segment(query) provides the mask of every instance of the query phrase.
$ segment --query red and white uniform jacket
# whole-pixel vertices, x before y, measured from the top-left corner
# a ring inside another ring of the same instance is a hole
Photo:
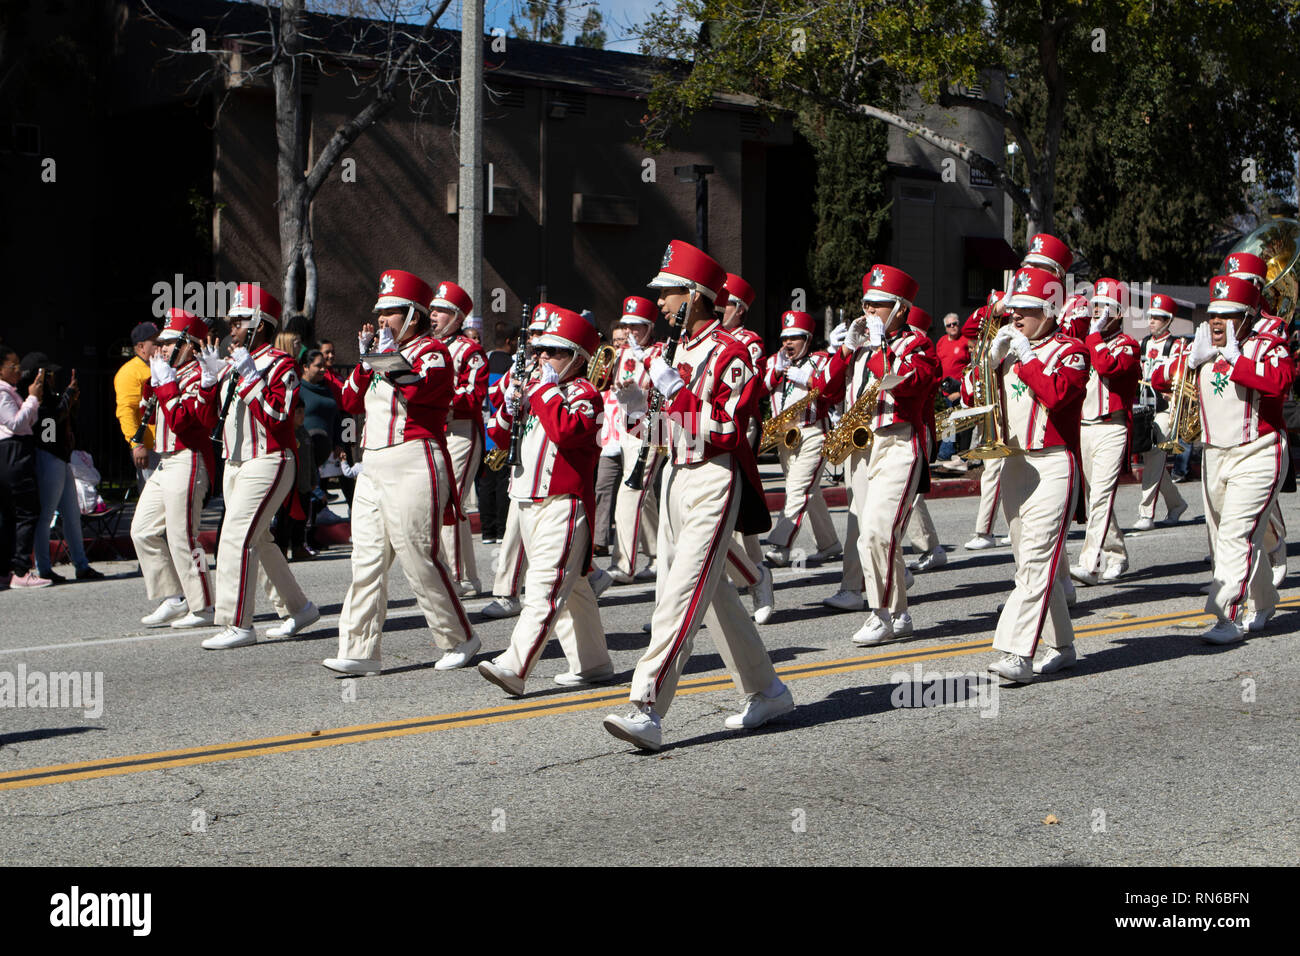
[[[1252,329],[1253,334],[1270,336],[1286,340],[1288,333],[1287,323],[1280,317],[1266,313],[1261,310],[1260,315]]]
[[[1162,367],[1171,359],[1187,350],[1190,345],[1190,340],[1184,337],[1175,336],[1167,331],[1161,336],[1148,336],[1142,340],[1140,347],[1141,377],[1154,385],[1154,378],[1156,370]],[[1156,390],[1167,394],[1171,387],[1171,382],[1166,382],[1164,387]]]
[[[763,369],[764,355],[764,344],[762,336],[750,329],[742,326],[725,330],[746,349],[750,357],[752,365],[755,369]]]
[[[785,370],[777,370],[777,352],[766,359],[763,381],[765,391],[770,394],[773,416],[778,415],[788,407],[804,399],[816,385],[817,380],[824,375],[830,362],[830,356],[827,352],[817,351],[804,356],[790,367],[806,368],[813,374],[806,387],[797,385],[785,377]],[[826,420],[831,403],[822,395],[818,400],[805,410],[798,423],[801,427],[819,425],[824,433],[827,427]]]
[[[1063,446],[1078,458],[1081,422],[1080,409],[1085,397],[1089,376],[1088,349],[1081,343],[1058,330],[1036,342],[1030,342],[1035,356],[1029,363],[1021,363],[1014,352],[1005,358],[998,369],[999,397],[1004,413],[1007,445],[1014,449],[1030,451]],[[962,387],[963,402],[972,405],[979,368],[972,366],[967,370]]]
[[[1091,366],[1082,413],[1083,423],[1098,423],[1106,420],[1121,421],[1132,427],[1132,407],[1135,402],[1141,373],[1138,342],[1120,331],[1105,340],[1100,333],[1090,333],[1085,341]]]
[[[442,341],[427,335],[419,335],[406,342],[399,350],[412,366],[411,372],[395,374],[390,378],[358,364],[342,387],[343,409],[349,415],[365,414],[362,447],[367,450],[382,449],[410,441],[431,440],[445,448],[446,417],[452,401],[454,383],[451,356]]]
[[[879,349],[862,348],[852,357],[845,356],[846,349],[841,348],[831,357],[825,372],[810,382],[810,387],[821,387],[829,402],[836,402],[847,390],[846,409],[851,408],[874,381],[892,373],[903,379],[896,387],[880,391],[871,425],[873,431],[901,423],[911,424],[917,435],[923,435],[926,427],[926,406],[931,405],[934,388],[940,377],[940,366],[934,346],[928,337],[908,325],[888,335]]]
[[[1241,355],[1234,366],[1218,355],[1195,370],[1202,430],[1202,441],[1217,448],[1229,448],[1250,443],[1267,434],[1284,432],[1283,403],[1295,377],[1295,369],[1285,341],[1276,337],[1251,334],[1241,346]],[[1184,353],[1156,372],[1154,380],[1158,388],[1169,383],[1184,369],[1188,355]]]
[[[192,361],[176,372],[176,380],[153,388],[147,380],[142,387],[142,405],[152,395],[157,395],[158,403],[154,418],[155,438],[154,450],[162,456],[182,450],[194,450],[202,456],[210,477],[214,473],[215,460],[210,434],[217,421],[219,409],[210,402],[205,401],[199,387],[203,371],[197,361]]]
[[[216,385],[212,389],[201,391],[204,401],[215,402],[219,415],[230,381],[235,381],[235,395],[225,419],[222,436],[224,457],[229,461],[242,462],[280,451],[293,454],[297,447],[291,413],[297,395],[298,379],[295,362],[291,356],[267,344],[251,354],[259,374],[255,380],[243,382],[230,364],[223,370]]]
[[[599,454],[598,440],[602,399],[590,381],[580,375],[560,383],[542,384],[536,379],[527,386],[520,404],[519,414],[528,416],[523,426],[519,459],[510,477],[509,494],[512,500],[539,500],[558,495],[575,496],[583,502],[590,527],[595,515],[595,497],[594,486]],[[509,447],[513,417],[507,401],[498,410],[487,430],[497,447]]]
[[[623,346],[616,352],[614,376],[611,381],[611,390],[619,403],[625,428],[630,434],[630,429],[638,424],[646,413],[653,386],[648,371],[649,363],[663,352],[664,342],[653,342],[643,347],[643,362],[638,362],[634,357],[632,346]]]
[[[771,528],[754,455],[747,434],[750,422],[758,413],[760,378],[752,365],[748,350],[722,328],[717,318],[680,342],[673,362],[685,385],[663,408],[670,417],[671,437],[669,451],[673,465],[687,465],[729,454],[740,469],[749,493],[742,492],[742,505],[736,528],[743,533],[758,533]]]
[[[470,421],[475,423],[479,432],[483,430],[483,405],[487,395],[488,377],[486,356],[480,344],[461,333],[441,340],[452,357],[455,378],[453,399],[449,419],[459,421]]]

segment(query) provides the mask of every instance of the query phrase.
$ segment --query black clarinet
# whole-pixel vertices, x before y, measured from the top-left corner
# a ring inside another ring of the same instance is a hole
[[[644,474],[651,447],[651,435],[664,400],[661,392],[656,387],[649,400],[647,413],[644,419],[643,441],[635,464],[624,485],[634,490],[641,490],[644,485]],[[677,325],[676,336],[670,339],[663,360],[671,366],[679,343],[685,337],[686,319],[690,298],[679,308],[676,318]]]
[[[223,447],[223,436],[224,424],[236,391],[236,373],[232,366],[230,370],[230,378],[225,396],[218,420],[210,437],[215,446]]]
[[[525,301],[522,306],[520,335],[515,355],[512,386],[522,388],[525,369],[527,342],[529,331],[529,305]],[[520,408],[515,408],[512,422],[509,450],[506,466],[512,468],[519,463],[525,415],[520,415]]]

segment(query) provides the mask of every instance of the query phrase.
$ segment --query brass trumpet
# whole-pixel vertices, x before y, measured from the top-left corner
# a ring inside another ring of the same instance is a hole
[[[1158,443],[1156,447],[1171,454],[1181,454],[1185,444],[1189,445],[1199,440],[1201,431],[1199,405],[1199,397],[1196,390],[1195,369],[1192,377],[1189,381],[1186,374],[1187,368],[1185,360],[1173,382],[1169,402],[1169,427],[1166,441]]]
[[[586,376],[598,392],[604,392],[610,387],[614,374],[616,351],[611,344],[601,344],[591,356],[586,373]]]
[[[805,411],[817,401],[821,394],[820,389],[814,388],[808,395],[784,409],[778,414],[764,421],[762,428],[762,434],[758,450],[760,454],[781,443],[786,449],[792,452],[796,451],[801,441],[801,427],[799,423]]]

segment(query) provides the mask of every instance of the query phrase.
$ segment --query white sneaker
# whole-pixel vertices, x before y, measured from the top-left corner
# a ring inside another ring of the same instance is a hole
[[[765,552],[763,556],[766,561],[775,567],[786,567],[789,563],[789,547],[772,546]]]
[[[467,641],[459,645],[456,649],[449,651],[434,664],[434,669],[442,671],[461,668],[471,663],[474,656],[481,648],[480,638],[475,634]]]
[[[329,658],[322,661],[324,667],[337,672],[354,676],[375,676],[381,673],[381,664],[379,660],[366,660],[339,658]]]
[[[654,581],[657,576],[657,564],[651,564],[650,566],[637,572],[634,576],[634,580],[640,582]]]
[[[811,560],[820,561],[830,561],[839,559],[842,556],[843,550],[841,545],[837,544],[824,549],[820,549],[811,556]]]
[[[620,585],[629,585],[635,583],[635,578],[619,569],[613,568],[608,572],[613,583]]]
[[[596,567],[588,574],[588,581],[597,600],[613,583],[612,576],[602,568]]]
[[[1241,627],[1244,632],[1251,633],[1257,633],[1263,630],[1273,615],[1274,610],[1262,611],[1249,611],[1242,617]]]
[[[503,689],[508,696],[517,697],[524,695],[525,681],[521,676],[490,661],[484,661],[477,664],[477,670],[485,679]]]
[[[631,743],[641,749],[651,751],[658,751],[662,749],[662,731],[660,718],[646,705],[633,705],[633,709],[627,716],[609,715],[602,722],[602,726],[613,736]]]
[[[1128,565],[1126,561],[1120,561],[1122,562],[1109,564],[1100,577],[1101,582],[1112,582],[1118,580],[1128,569]]]
[[[266,636],[274,638],[284,638],[296,635],[312,624],[319,620],[321,616],[320,611],[314,603],[309,602],[306,607],[289,618],[285,619],[277,626],[271,628],[266,631]]]
[[[773,579],[771,571],[763,565],[759,565],[759,581],[751,588],[751,601],[754,607],[753,619],[757,625],[766,624],[771,618],[774,608],[774,590]]]
[[[152,627],[165,625],[186,615],[188,606],[184,598],[167,598],[151,613],[141,619],[141,624]]]
[[[227,626],[224,630],[200,643],[204,649],[228,649],[255,644],[257,640],[255,630],[251,628],[243,628],[231,626]]]
[[[1241,641],[1246,633],[1236,622],[1229,620],[1223,620],[1218,622],[1202,635],[1202,640],[1210,644],[1225,645]]]
[[[185,616],[171,622],[170,627],[179,629],[214,625],[214,608],[208,608],[197,612],[190,612]]]
[[[1177,507],[1169,511],[1166,517],[1162,523],[1170,525],[1177,524],[1180,520],[1182,516],[1188,509],[1188,504],[1185,502]]]
[[[888,617],[888,612],[884,612],[886,616],[882,618],[879,612],[873,611],[868,617],[865,623],[852,637],[852,643],[861,646],[874,646],[889,642],[895,638],[895,632],[891,621]]]
[[[1088,572],[1078,565],[1072,565],[1069,569],[1069,573],[1071,578],[1080,583],[1086,585],[1097,585],[1101,580],[1095,572]]]
[[[996,543],[993,535],[989,534],[976,534],[973,538],[966,542],[963,547],[968,550],[981,550],[995,547]]]
[[[914,564],[912,569],[918,572],[921,572],[946,565],[947,561],[946,553],[941,545],[932,551],[922,555],[918,561]]]
[[[1275,588],[1280,588],[1286,578],[1288,571],[1287,566],[1284,562],[1283,564],[1273,566],[1272,571],[1272,577]]]
[[[588,673],[566,672],[556,675],[553,681],[558,685],[568,687],[585,686],[607,682],[614,677],[614,669],[611,663]]]
[[[1009,546],[1011,543],[1011,539],[1010,535],[1006,535],[997,538],[996,542],[998,546]]]
[[[1034,678],[1034,671],[1030,658],[1008,653],[1001,658],[988,665],[987,670],[1002,677],[1007,680],[1018,683],[1030,683]]]
[[[778,696],[769,698],[760,693],[749,695],[743,712],[726,718],[723,726],[731,730],[754,729],[781,715],[791,712],[794,708],[794,701],[789,688],[783,685],[782,691]]]
[[[1040,660],[1034,662],[1032,669],[1035,674],[1044,675],[1053,673],[1073,666],[1077,661],[1077,656],[1074,646],[1071,645],[1063,649],[1048,647],[1046,652]]]
[[[844,590],[839,590],[834,595],[822,600],[823,605],[839,610],[850,611],[861,611],[865,605],[861,592]]]
[[[1132,530],[1137,531],[1146,531],[1153,530],[1155,526],[1154,520],[1150,517],[1142,516],[1133,525]]]
[[[502,619],[517,616],[521,613],[522,606],[521,602],[511,597],[497,597],[497,598],[482,609],[482,614],[486,617],[492,619]]]
[[[457,586],[462,597],[472,597],[477,595],[481,589],[479,580],[476,578],[457,582]]]
[[[904,638],[912,635],[913,631],[913,622],[909,612],[904,611],[891,621],[895,638]]]

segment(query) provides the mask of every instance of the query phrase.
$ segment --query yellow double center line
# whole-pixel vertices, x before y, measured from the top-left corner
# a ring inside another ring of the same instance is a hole
[[[599,692],[467,711],[197,747],[41,767],[0,773],[0,790],[17,789],[325,747],[590,710],[627,701],[627,689],[619,688]],[[880,668],[986,652],[992,648],[991,639],[777,668],[778,675],[789,680]],[[1159,628],[1185,622],[1211,623],[1212,615],[1182,612],[1145,617],[1119,619],[1076,629],[1075,638]],[[681,681],[677,695],[701,693],[735,687],[730,677],[726,674]],[[1300,597],[1280,601],[1279,608],[1300,606]]]

